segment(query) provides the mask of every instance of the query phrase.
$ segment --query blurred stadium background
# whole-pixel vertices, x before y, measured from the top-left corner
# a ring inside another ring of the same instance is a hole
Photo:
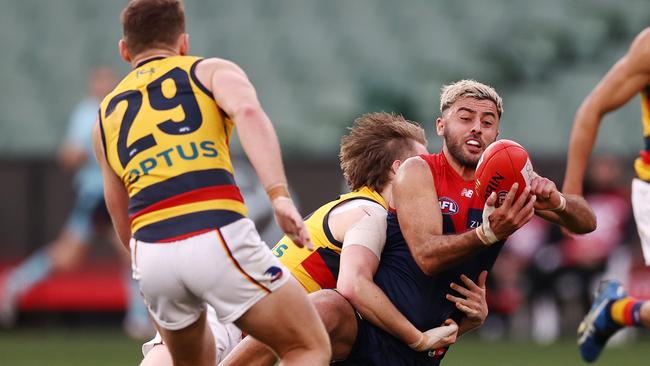
[[[647,0],[445,1],[338,0],[322,1],[186,0],[191,49],[194,54],[230,58],[246,70],[279,133],[291,186],[305,214],[344,190],[337,157],[339,139],[357,115],[372,111],[394,111],[421,123],[429,133],[431,152],[442,146],[432,127],[438,112],[438,91],[443,84],[468,77],[493,85],[504,98],[505,108],[501,137],[520,141],[530,152],[537,170],[561,184],[571,121],[580,102],[613,63],[623,54],[635,34],[650,24]],[[99,63],[113,66],[121,75],[129,71],[116,52],[120,35],[119,14],[126,1],[76,0],[1,0],[0,107],[0,201],[4,202],[0,215],[0,273],[54,237],[64,222],[74,199],[71,176],[61,171],[54,159],[73,107],[84,94],[88,72]],[[638,243],[630,215],[628,188],[632,160],[641,146],[640,106],[638,101],[607,117],[597,144],[602,168],[592,177],[591,189],[606,230],[586,240],[568,238],[536,221],[513,240],[493,271],[490,297],[491,314],[485,327],[467,341],[463,339],[448,356],[447,365],[513,365],[581,364],[573,343],[574,331],[595,282],[602,273],[628,281],[634,294],[646,297],[650,294],[650,275],[638,262]],[[139,360],[139,344],[122,335],[119,328],[125,300],[116,255],[106,242],[94,246],[90,261],[72,273],[57,276],[40,285],[22,299],[17,328],[0,332],[0,365],[75,364],[136,364]],[[640,365],[648,355],[643,349],[644,334],[628,333],[619,338],[620,348],[604,355],[602,364]],[[270,244],[280,237],[262,207],[256,218]],[[257,201],[255,181],[244,177],[250,186],[248,201]],[[596,254],[586,261],[580,256],[595,247]]]

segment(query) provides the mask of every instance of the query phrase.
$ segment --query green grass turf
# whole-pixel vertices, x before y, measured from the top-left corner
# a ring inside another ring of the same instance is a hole
[[[472,366],[476,365],[487,366],[568,366],[589,365],[581,360],[575,340],[567,339],[548,346],[541,346],[525,342],[485,341],[475,338],[461,339],[446,356],[442,366]],[[634,366],[649,365],[650,349],[647,338],[640,338],[638,341],[605,349],[598,360],[594,365]]]
[[[37,366],[90,365],[97,366],[136,365],[141,361],[140,343],[132,340],[125,336],[119,328],[113,329],[71,329],[59,328],[50,329],[36,328],[0,332],[0,365],[7,366]]]
[[[124,336],[119,329],[73,329],[57,328],[51,329],[32,328],[0,332],[0,366],[38,366],[42,365],[57,366],[91,365],[95,366],[112,365],[137,365],[141,359],[140,352],[140,343],[131,340]],[[574,340],[566,340],[550,346],[537,346],[526,342],[484,341],[471,337],[460,340],[445,358],[443,366],[561,366],[586,365],[580,360]],[[647,365],[650,358],[650,348],[647,343],[649,338],[645,337],[636,342],[617,347],[607,349],[596,365],[634,366]]]

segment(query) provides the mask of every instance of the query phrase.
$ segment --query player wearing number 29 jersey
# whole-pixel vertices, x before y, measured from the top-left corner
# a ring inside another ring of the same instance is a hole
[[[211,93],[196,79],[195,68],[201,58],[185,56],[163,58],[153,58],[139,64],[102,102],[100,112],[100,125],[108,163],[124,184],[130,197],[129,212],[132,234],[135,239],[150,242],[173,241],[224,226],[247,215],[240,191],[235,184],[228,143],[234,125],[215,103]]]
[[[220,323],[232,323],[259,339],[281,356],[283,363],[290,365],[307,364],[326,365],[330,355],[326,332],[304,293],[261,240],[252,221],[246,217],[246,209],[234,180],[228,145],[229,137],[235,125],[241,143],[269,196],[278,226],[299,245],[311,245],[304,223],[289,196],[278,141],[270,120],[261,107],[254,88],[243,71],[234,63],[216,58],[188,57],[189,39],[185,31],[184,9],[181,0],[131,0],[122,13],[123,38],[119,42],[120,56],[134,68],[101,103],[98,122],[93,132],[94,151],[102,171],[107,207],[121,241],[130,248],[132,271],[149,310],[168,348],[174,365],[213,365],[216,360],[214,339],[207,328],[205,305],[211,305]],[[293,307],[290,315],[276,314],[275,309]]]

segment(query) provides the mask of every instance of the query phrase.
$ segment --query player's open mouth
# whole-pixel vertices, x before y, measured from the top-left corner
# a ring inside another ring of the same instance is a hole
[[[475,152],[480,152],[482,149],[482,144],[479,140],[472,138],[465,140],[466,145],[470,148],[470,151]]]

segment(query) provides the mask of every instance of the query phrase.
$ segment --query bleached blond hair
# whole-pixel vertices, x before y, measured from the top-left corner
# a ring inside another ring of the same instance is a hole
[[[471,79],[465,79],[446,85],[441,88],[440,105],[440,112],[443,113],[454,103],[459,99],[465,97],[473,98],[479,100],[491,100],[496,106],[499,117],[501,117],[503,110],[503,101],[495,89],[490,86]]]

